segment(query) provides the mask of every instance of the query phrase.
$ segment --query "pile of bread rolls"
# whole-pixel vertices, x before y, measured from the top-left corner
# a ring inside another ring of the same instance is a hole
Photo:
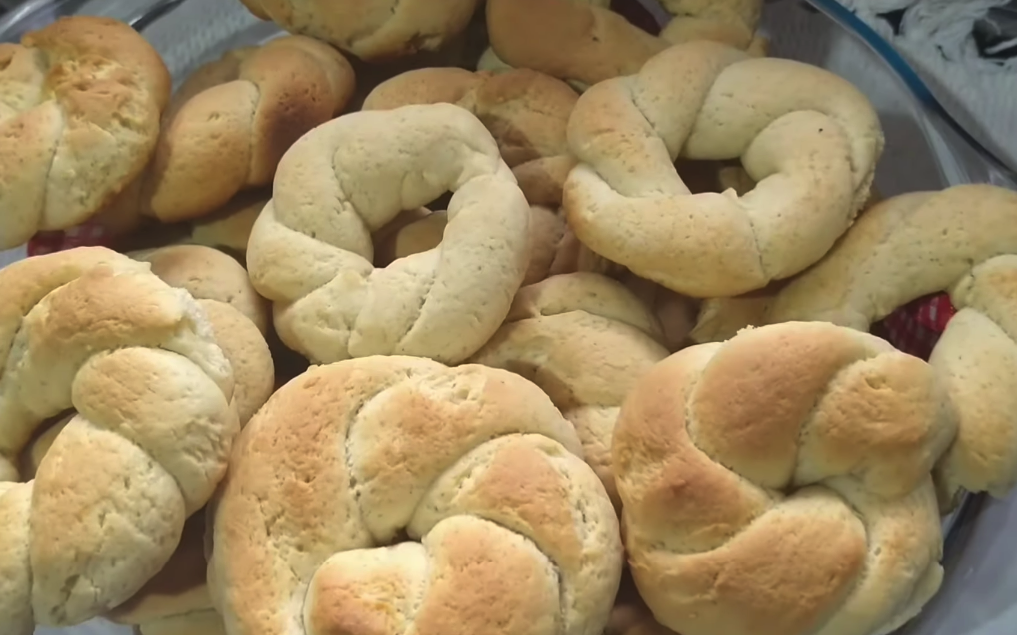
[[[527,635],[883,635],[909,621],[936,594],[943,577],[941,520],[967,491],[1007,496],[1017,473],[1017,193],[984,184],[878,199],[871,187],[884,142],[878,115],[857,88],[821,68],[766,56],[766,40],[756,33],[762,0],[661,0],[673,21],[651,34],[628,7],[599,0],[430,0],[379,1],[241,0],[251,12],[290,33],[228,54],[194,71],[171,97],[169,73],[156,51],[131,27],[107,18],[66,17],[0,50],[0,249],[18,246],[38,233],[98,227],[103,243],[28,258],[0,270],[0,634],[29,635],[37,625],[69,626],[101,616],[150,635]],[[927,362],[868,332],[873,324],[913,299],[945,291],[958,311]]]

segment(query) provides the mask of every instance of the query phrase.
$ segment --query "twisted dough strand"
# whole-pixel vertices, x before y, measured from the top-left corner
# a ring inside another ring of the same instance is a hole
[[[10,467],[44,419],[72,407],[79,412],[57,436],[30,484],[5,485],[0,496],[0,515],[5,517],[0,565],[7,573],[0,597],[0,624],[4,633],[30,633],[32,624],[67,625],[84,621],[126,600],[165,563],[176,546],[185,518],[203,505],[225,471],[227,457],[239,425],[232,405],[233,379],[229,364],[214,342],[209,324],[193,299],[183,291],[170,288],[141,264],[102,248],[83,248],[19,262],[0,271],[0,285],[12,300],[0,309],[0,454]]]
[[[505,323],[482,349],[471,358],[473,362],[514,372],[532,381],[543,389],[575,428],[583,446],[585,458],[600,478],[612,500],[617,503],[617,494],[611,467],[611,440],[621,404],[637,380],[656,363],[667,357],[668,351],[661,344],[661,326],[647,308],[626,288],[614,280],[592,273],[574,273],[555,276],[521,289],[517,295]]]
[[[798,635],[865,635],[887,633],[915,615],[938,588],[942,577],[939,515],[929,472],[956,433],[956,419],[947,395],[931,367],[872,336],[825,323],[785,323],[742,332],[727,343],[693,346],[667,358],[641,379],[624,404],[616,429],[613,451],[615,474],[622,500],[628,559],[641,594],[662,624],[685,635]]]
[[[461,108],[446,103],[350,114],[321,126],[298,141],[280,163],[273,198],[254,225],[247,256],[250,278],[259,292],[276,303],[275,324],[284,343],[315,361],[332,361],[375,354],[409,354],[457,363],[476,351],[500,325],[527,271],[529,207],[490,134],[479,120]],[[438,248],[401,259],[383,269],[374,269],[371,233],[387,224],[403,210],[417,208],[448,191],[453,190],[443,242]]]
[[[883,139],[877,115],[860,91],[827,71],[787,60],[749,58],[742,52],[709,42],[697,42],[673,47],[649,60],[636,75],[604,81],[580,96],[569,122],[568,143],[580,162],[566,182],[564,207],[570,224],[580,240],[595,252],[677,292],[697,297],[728,296],[763,287],[771,280],[788,277],[818,260],[848,227],[867,196]],[[694,159],[740,159],[757,187],[741,198],[733,192],[692,194],[672,165],[679,156]]]
[[[328,633],[417,633],[599,634],[605,625],[619,583],[621,559],[617,520],[608,498],[594,473],[579,459],[580,445],[573,430],[538,387],[511,373],[475,365],[447,368],[429,360],[401,357],[370,357],[314,368],[278,391],[245,430],[217,507],[210,584],[231,633],[250,635],[324,635]],[[403,532],[423,543],[374,548],[399,539]]]
[[[239,191],[270,184],[279,161],[288,148],[306,132],[338,115],[353,94],[355,81],[352,66],[338,51],[320,42],[299,35],[273,40],[262,46],[229,51],[223,58],[198,70],[181,86],[166,114],[152,162],[145,173],[140,190],[142,211],[168,223],[205,216],[228,203]]]
[[[1017,273],[1017,193],[989,185],[967,185],[936,192],[914,193],[887,199],[866,212],[823,261],[793,280],[774,297],[745,301],[707,303],[694,333],[699,340],[725,337],[732,325],[763,324],[795,320],[823,320],[862,330],[912,300],[937,291],[948,291],[958,313],[949,323],[929,361],[943,375],[960,420],[958,436],[936,473],[943,507],[947,507],[961,489],[1003,496],[1017,481],[1017,382],[1012,371],[1017,366],[1017,295],[1013,283]]]
[[[25,35],[20,45],[0,43],[0,245],[2,250],[26,243],[37,231],[66,229],[87,220],[100,211],[141,172],[153,152],[159,131],[159,115],[168,102],[171,82],[168,71],[156,51],[132,28],[113,19],[85,16],[63,18],[45,28]]]

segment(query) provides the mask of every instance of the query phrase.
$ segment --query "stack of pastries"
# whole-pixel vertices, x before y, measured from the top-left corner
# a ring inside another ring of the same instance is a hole
[[[762,0],[661,0],[673,20],[657,33],[643,30],[602,0],[242,1],[246,9],[289,33],[196,68],[172,96],[166,64],[140,34],[112,18],[67,17],[0,49],[0,248],[15,247],[39,233],[94,228],[101,244],[30,257],[0,270],[0,634],[29,635],[37,625],[68,626],[103,617],[150,635],[667,635],[881,635],[905,624],[935,595],[943,578],[941,520],[967,491],[1007,496],[1017,477],[1017,193],[982,184],[880,199],[871,188],[884,143],[879,117],[862,92],[826,70],[770,56],[757,28]],[[956,312],[926,361],[868,332],[896,308],[932,293],[947,293]],[[462,52],[454,67],[428,65],[442,51]]]

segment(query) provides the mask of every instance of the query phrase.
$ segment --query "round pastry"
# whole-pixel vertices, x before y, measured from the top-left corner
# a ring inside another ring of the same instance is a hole
[[[179,546],[162,570],[155,576],[133,597],[104,616],[111,621],[127,625],[136,625],[140,635],[225,635],[225,628],[222,619],[213,607],[206,581],[207,565],[204,552],[206,528],[206,513],[199,511],[190,517],[185,525]]]
[[[40,463],[32,483],[0,483],[0,632],[14,635],[31,634],[35,623],[60,626],[83,622],[127,600],[164,565],[176,547],[186,518],[203,506],[222,477],[239,424],[232,400],[233,378],[228,361],[214,340],[211,326],[197,302],[185,291],[168,286],[143,264],[102,248],[80,248],[21,261],[0,270],[5,300],[0,306],[0,465],[8,474],[37,428],[48,418],[73,407],[78,413],[59,433]]]
[[[243,432],[216,508],[209,584],[230,632],[258,635],[341,633],[483,633],[487,635],[601,635],[617,591],[623,562],[618,523],[609,498],[593,471],[581,459],[581,447],[574,430],[537,386],[514,374],[477,365],[449,368],[422,358],[376,356],[313,368],[278,391]]]
[[[438,247],[441,242],[448,220],[447,212],[442,211],[424,213],[390,232],[385,232],[381,240],[375,240],[378,264],[388,264],[397,259]],[[530,207],[529,238],[529,264],[522,285],[534,284],[548,277],[549,272],[559,257],[559,250],[566,228],[562,216],[545,207],[534,205]]]
[[[668,351],[660,344],[661,328],[652,314],[627,288],[613,280],[591,272],[555,276],[520,290],[504,325],[470,361],[508,370],[527,378],[543,389],[562,413],[574,426],[582,444],[585,458],[600,478],[616,506],[617,496],[611,468],[611,439],[620,406],[635,382],[656,363],[668,356]]]
[[[335,49],[307,37],[291,36],[270,41],[266,45],[231,51],[218,61],[201,68],[182,85],[166,115],[156,151],[141,188],[142,211],[168,223],[207,215],[222,207],[241,190],[270,184],[279,160],[289,147],[304,133],[339,114],[354,91],[354,73],[348,61]]]
[[[783,59],[754,59],[737,50],[706,41],[674,46],[650,60],[637,75],[604,81],[580,96],[569,122],[568,143],[580,162],[566,182],[564,206],[570,226],[584,244],[599,254],[677,292],[694,297],[729,296],[760,288],[772,280],[792,276],[820,258],[847,228],[867,198],[875,164],[884,143],[878,117],[866,98],[849,83],[822,69]],[[725,160],[738,157],[757,186],[743,197],[731,192],[691,194],[672,164],[677,158]]]
[[[209,247],[194,245],[177,245],[133,256],[137,259],[150,263],[152,271],[170,285],[185,290],[198,301],[212,326],[215,339],[230,363],[235,381],[234,400],[241,425],[245,425],[259,408],[265,403],[274,390],[275,382],[273,358],[265,338],[269,325],[269,303],[254,290],[243,267],[229,255]]]
[[[170,75],[157,52],[130,26],[105,17],[65,17],[44,28],[24,35],[20,45],[0,43],[0,138],[0,251],[23,244],[40,230],[61,230],[83,223],[106,207],[144,168],[152,154],[159,132],[160,113],[168,102],[171,85]]]
[[[940,516],[929,470],[955,436],[956,420],[947,394],[932,367],[871,335],[825,323],[792,323],[745,330],[730,341],[686,348],[657,365],[638,381],[623,405],[615,431],[613,454],[630,568],[640,593],[659,622],[684,635],[871,635],[890,632],[915,615],[937,590],[942,578]]]
[[[363,110],[385,110],[412,104],[452,103],[468,110],[484,123],[497,141],[503,158],[515,174],[520,186],[530,203],[558,207],[561,203],[561,191],[569,171],[575,164],[567,146],[566,131],[568,119],[578,97],[568,85],[554,78],[532,70],[513,70],[503,73],[474,72],[457,68],[426,68],[407,72],[394,77],[376,87],[365,100]]]
[[[401,0],[397,2],[385,0],[241,0],[257,18],[273,21],[288,31],[305,35],[327,42],[364,60],[377,61],[410,55],[423,51],[435,51],[465,29],[476,8],[478,0]]]
[[[721,336],[735,327],[793,320],[824,320],[862,330],[916,298],[946,290],[958,312],[948,324],[929,361],[943,377],[959,416],[959,435],[936,472],[942,503],[946,508],[961,489],[1003,496],[1017,483],[1017,380],[1011,369],[1017,368],[1017,292],[1012,282],[1017,278],[1017,192],[988,185],[965,185],[938,192],[913,193],[884,200],[865,212],[825,258],[770,298],[711,305],[701,315],[694,335],[700,338]]]
[[[247,253],[250,278],[260,294],[275,302],[275,327],[282,341],[314,362],[326,362],[378,354],[405,354],[456,363],[474,353],[500,326],[523,279],[528,263],[529,207],[491,135],[479,120],[464,109],[446,103],[349,114],[321,126],[299,140],[283,158],[276,177],[273,197],[255,223]],[[395,219],[400,212],[427,204],[452,189],[443,241],[436,249],[399,259],[383,269],[374,268],[372,233]]]

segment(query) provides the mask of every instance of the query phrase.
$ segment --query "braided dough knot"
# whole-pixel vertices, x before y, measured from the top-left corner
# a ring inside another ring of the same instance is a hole
[[[568,125],[568,143],[580,162],[566,180],[564,205],[570,225],[580,239],[595,252],[677,292],[698,297],[728,296],[763,287],[770,281],[793,275],[819,259],[848,227],[867,196],[883,140],[878,117],[866,98],[853,86],[825,70],[786,60],[749,58],[745,53],[712,42],[696,42],[672,47],[649,60],[636,75],[611,79],[596,85],[579,98]],[[692,194],[672,165],[677,158],[721,160],[739,158],[757,186],[741,198],[733,192]]]
[[[37,231],[66,229],[87,220],[102,209],[141,172],[152,154],[159,132],[159,117],[170,96],[170,76],[158,54],[139,34],[125,24],[108,18],[70,17],[24,36],[20,45],[0,43],[0,250],[26,243]]]
[[[948,396],[929,365],[868,334],[819,322],[781,324],[744,331],[725,343],[694,346],[667,358],[642,378],[626,400],[617,425],[613,449],[615,475],[622,500],[627,552],[635,581],[658,621],[681,634],[771,635],[889,633],[915,614],[937,589],[942,578],[940,517],[929,471],[957,432]]]
[[[146,173],[142,190],[142,210],[166,223],[208,215],[226,204],[241,190],[270,184],[281,156],[302,134],[338,115],[354,91],[354,72],[348,61],[334,48],[306,37],[292,36],[274,40],[264,45],[229,51],[222,59],[202,67],[181,86],[167,112],[153,161]]]
[[[347,633],[351,635],[477,633],[492,635],[602,634],[620,581],[622,554],[614,508],[595,474],[583,461],[576,433],[539,388],[515,374],[477,365],[449,368],[422,358],[376,356],[314,368],[279,390],[244,430],[216,509],[210,586],[231,630],[256,635]],[[418,541],[389,546],[403,537]]]
[[[273,197],[253,227],[247,255],[249,273],[258,292],[276,303],[275,323],[282,341],[313,360],[327,362],[376,354],[402,354],[432,358],[451,363],[462,361],[486,342],[502,322],[527,270],[529,206],[491,136],[480,121],[465,110],[447,103],[350,114],[322,125],[298,141],[280,162]],[[373,266],[372,234],[394,219],[401,211],[420,207],[452,189],[443,241],[437,248],[402,258],[380,270]]]
[[[586,460],[600,477],[613,501],[617,498],[611,467],[611,441],[618,412],[625,397],[639,377],[669,354],[659,342],[663,338],[658,320],[637,297],[619,282],[598,274],[582,272],[555,276],[521,289],[517,295],[505,323],[471,360],[482,365],[507,369],[529,379],[542,388],[574,427],[582,443]]]
[[[102,248],[82,248],[18,262],[0,271],[0,284],[7,300],[0,309],[0,455],[11,466],[45,419],[73,407],[78,413],[56,437],[30,483],[5,483],[0,490],[0,631],[17,635],[32,632],[33,624],[70,625],[85,621],[130,598],[168,560],[178,543],[186,517],[204,505],[226,470],[227,457],[240,426],[232,403],[233,379],[228,361],[213,340],[211,328],[199,306],[185,291],[172,288],[148,271],[148,266]]]
[[[991,185],[965,185],[938,192],[912,193],[888,199],[869,209],[826,257],[771,297],[706,302],[695,332],[699,339],[723,337],[732,325],[763,324],[796,320],[825,320],[864,331],[899,307],[929,294],[946,291],[958,313],[951,319],[932,352],[930,363],[943,377],[959,418],[958,437],[935,472],[944,508],[963,490],[1003,496],[1017,483],[1017,313],[1017,193]]]

